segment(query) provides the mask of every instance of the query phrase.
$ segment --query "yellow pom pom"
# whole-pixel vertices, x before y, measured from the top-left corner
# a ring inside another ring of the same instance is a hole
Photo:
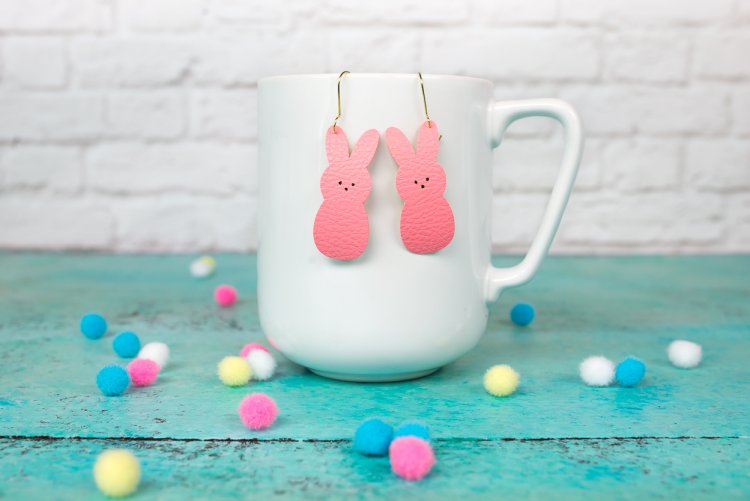
[[[199,260],[212,269],[216,268],[216,262],[214,258],[210,256],[204,256],[206,255],[199,257]]]
[[[94,479],[99,489],[106,495],[112,497],[123,497],[133,493],[136,490],[140,480],[140,467],[138,459],[130,451],[122,449],[111,449],[103,452],[98,458],[94,467]]]
[[[497,365],[492,367],[485,373],[484,380],[484,386],[487,392],[495,396],[503,397],[512,394],[517,388],[520,380],[520,376],[513,368],[508,365]]]
[[[231,386],[239,386],[247,384],[252,375],[251,367],[244,357],[236,356],[226,356],[218,365],[218,375],[224,385]]]

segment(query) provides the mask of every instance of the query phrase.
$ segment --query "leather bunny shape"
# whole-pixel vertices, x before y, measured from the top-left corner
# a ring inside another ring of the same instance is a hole
[[[368,130],[362,134],[350,155],[348,141],[344,132],[340,126],[329,128],[326,134],[326,152],[329,165],[321,175],[320,188],[324,199],[316,215],[313,230],[314,241],[320,252],[330,258],[340,260],[354,260],[362,254],[367,245],[369,237],[369,223],[364,204],[371,190],[371,180],[367,168],[371,162],[379,142],[379,133],[373,129]]]
[[[442,166],[438,163],[439,137],[437,125],[434,121],[425,121],[419,128],[415,152],[406,136],[397,128],[391,127],[386,130],[386,140],[392,156],[398,165],[396,184],[398,192],[404,202],[401,215],[400,231],[403,242],[409,251],[419,254],[428,254],[433,253],[447,246],[453,239],[455,228],[453,212],[444,195],[446,184],[446,175]]]

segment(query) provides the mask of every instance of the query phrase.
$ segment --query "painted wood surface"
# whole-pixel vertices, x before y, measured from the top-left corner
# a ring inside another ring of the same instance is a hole
[[[683,492],[704,498],[720,492],[729,497],[750,497],[747,438],[750,430],[750,256],[689,257],[549,258],[532,284],[507,292],[491,310],[489,330],[476,350],[430,377],[403,383],[359,384],[328,381],[281,359],[278,378],[237,389],[222,387],[215,375],[216,362],[251,340],[263,340],[256,313],[254,255],[220,255],[217,275],[207,280],[193,280],[186,271],[191,257],[27,254],[0,254],[0,462],[1,493],[11,498],[43,493],[44,486],[56,485],[55,496],[74,499],[97,495],[89,474],[97,451],[125,436],[143,458],[148,480],[138,497],[178,498],[180,493],[231,495],[247,475],[262,493],[373,497],[377,495],[400,497],[468,492],[489,497],[493,488],[512,494],[576,496],[586,492],[625,497]],[[348,440],[360,420],[376,414],[393,422],[420,418],[432,428],[439,465],[426,483],[406,484],[388,473],[387,460],[365,460],[350,453]],[[131,390],[122,397],[102,397],[93,382],[100,366],[120,362],[110,347],[114,332],[136,330],[144,341],[166,341],[172,349],[172,362],[154,387]],[[647,361],[647,378],[639,388],[588,388],[577,379],[577,363],[591,353],[618,359],[632,353]],[[259,433],[243,428],[235,412],[242,395],[260,390],[276,398],[282,412],[276,427]],[[510,363],[523,375],[519,392],[507,399],[494,399],[482,391],[482,372],[495,363]],[[671,367],[664,348],[674,338],[688,338],[704,345],[704,364],[691,372]],[[99,311],[108,318],[112,332],[99,341],[89,341],[78,332],[78,318],[87,311]],[[507,319],[509,307],[521,300],[536,306],[538,319],[528,328],[513,327]],[[237,286],[242,300],[234,309],[221,310],[212,303],[212,289],[221,282]]]
[[[731,499],[747,499],[747,473],[750,466],[750,440],[724,439],[610,439],[576,440],[563,439],[548,441],[503,441],[439,440],[434,444],[438,462],[429,476],[420,483],[408,483],[391,474],[387,458],[367,458],[351,452],[349,442],[231,442],[217,441],[179,442],[170,440],[154,442],[133,441],[117,442],[117,446],[130,448],[141,460],[143,475],[141,487],[133,498],[170,500],[231,498],[242,499],[299,498],[304,499],[524,499]],[[4,481],[0,488],[0,496],[29,500],[46,495],[64,499],[100,499],[90,474],[97,455],[114,444],[107,440],[32,441],[0,440],[0,472]]]

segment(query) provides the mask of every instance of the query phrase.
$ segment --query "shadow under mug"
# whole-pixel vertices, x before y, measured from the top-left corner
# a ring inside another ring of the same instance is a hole
[[[573,184],[582,153],[582,131],[579,117],[567,103],[553,99],[494,102],[492,82],[482,79],[455,76],[423,75],[429,113],[442,134],[438,159],[447,175],[446,200],[452,205],[456,232],[450,245],[433,254],[421,255],[408,252],[400,238],[401,201],[395,186],[397,166],[385,144],[385,129],[398,126],[414,144],[419,125],[426,119],[417,74],[348,74],[341,83],[342,116],[337,124],[345,130],[351,147],[366,129],[376,128],[381,140],[369,169],[373,187],[365,204],[370,226],[369,242],[362,256],[352,261],[334,261],[319,252],[313,239],[313,222],[323,200],[319,180],[326,167],[325,134],[337,112],[337,74],[268,77],[259,81],[258,307],[261,326],[270,343],[288,358],[322,376],[353,381],[394,381],[424,376],[462,356],[477,344],[486,328],[489,303],[497,299],[503,289],[525,283],[533,277],[553,240]],[[545,116],[559,121],[565,132],[565,143],[561,165],[540,226],[523,261],[509,268],[494,268],[491,263],[492,152],[512,121],[531,116]]]

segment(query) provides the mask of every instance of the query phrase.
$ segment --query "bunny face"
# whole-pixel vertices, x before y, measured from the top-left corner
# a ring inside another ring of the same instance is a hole
[[[400,167],[397,174],[396,183],[398,192],[402,199],[408,199],[418,197],[442,197],[446,187],[446,177],[443,169],[436,161],[418,166],[412,166]]]
[[[399,129],[391,127],[386,132],[386,138],[389,149],[399,168],[396,182],[399,195],[405,200],[415,197],[442,197],[446,187],[446,176],[444,170],[437,160],[439,136],[436,122],[424,122],[418,132],[416,151],[412,148],[411,144],[405,136]]]
[[[328,130],[326,137],[326,149],[329,166],[324,172],[321,178],[320,188],[324,198],[364,202],[368,196],[371,189],[371,179],[367,169],[373,157],[379,141],[379,136],[376,130],[372,129],[362,134],[350,155],[347,138],[342,128],[337,126],[335,132],[331,126]]]
[[[325,170],[321,178],[321,191],[325,199],[339,199],[357,201],[363,202],[368,196],[371,189],[371,181],[368,171],[357,168],[348,168],[344,165],[336,167],[332,166]]]

